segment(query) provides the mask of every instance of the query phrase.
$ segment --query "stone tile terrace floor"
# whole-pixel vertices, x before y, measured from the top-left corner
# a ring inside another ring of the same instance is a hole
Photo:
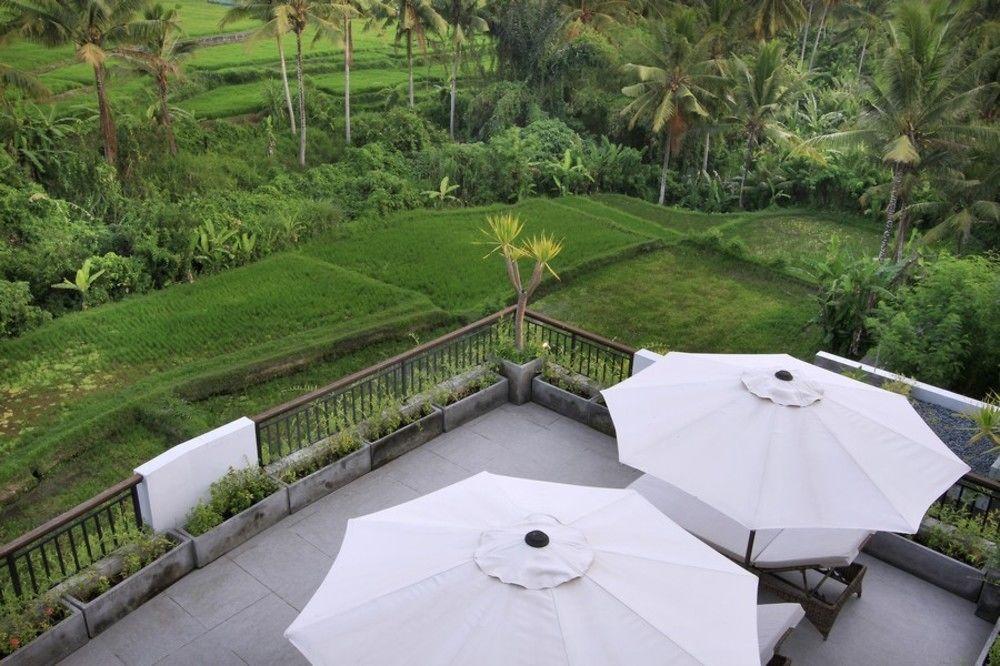
[[[203,664],[217,666],[248,664],[302,664],[306,661],[281,635],[324,578],[337,553],[349,518],[380,510],[450,484],[480,471],[569,483],[622,488],[638,476],[636,471],[617,462],[615,440],[536,405],[506,405],[382,467],[291,516],[205,568],[192,573],[126,617],[62,663],[66,666],[136,664]],[[804,620],[782,650],[798,665],[846,664],[971,664],[990,630],[989,624],[973,616],[974,605],[875,559],[862,556],[869,569],[862,598],[850,601],[827,642]],[[762,594],[761,602],[775,601]]]

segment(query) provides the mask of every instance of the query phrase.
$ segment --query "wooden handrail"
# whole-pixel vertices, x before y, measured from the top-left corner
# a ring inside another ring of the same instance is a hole
[[[420,345],[391,358],[361,370],[292,400],[250,417],[256,424],[297,408],[329,393],[339,390],[388,368],[411,359],[433,349],[484,327],[513,312],[516,306],[510,306],[440,337]]]
[[[963,476],[959,481],[967,481],[983,487],[1000,495],[1000,481],[970,471]]]
[[[140,483],[143,478],[141,474],[134,475],[105,490],[84,502],[0,547],[0,559],[4,558],[29,545],[37,540],[85,515],[121,493],[132,488]]]

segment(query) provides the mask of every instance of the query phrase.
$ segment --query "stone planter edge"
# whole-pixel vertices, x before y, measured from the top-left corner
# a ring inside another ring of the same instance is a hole
[[[499,376],[492,385],[449,405],[442,406],[435,404],[434,406],[442,411],[443,431],[448,432],[494,409],[507,402],[509,393],[509,380],[503,376]]]
[[[84,617],[80,610],[65,600],[60,601],[69,611],[69,615],[61,621],[13,653],[3,658],[0,662],[3,666],[34,666],[38,664],[54,664],[67,657],[88,642],[89,638]]]
[[[389,434],[368,443],[371,453],[371,469],[373,470],[426,443],[443,432],[443,412],[439,407],[431,406],[431,413]]]
[[[940,553],[898,534],[887,532],[877,532],[869,541],[864,550],[871,555],[952,593],[973,602],[977,602],[984,580],[981,570]]]
[[[508,380],[508,400],[515,405],[522,405],[531,400],[532,380],[541,370],[544,358],[537,358],[520,365],[505,359],[500,360],[500,371]]]
[[[983,648],[973,666],[982,666],[986,664],[986,660],[992,645],[1000,633],[1000,620],[998,620],[991,631],[986,640]]]
[[[294,513],[372,470],[372,451],[369,443],[363,442],[361,448],[302,478],[287,485],[289,513]]]

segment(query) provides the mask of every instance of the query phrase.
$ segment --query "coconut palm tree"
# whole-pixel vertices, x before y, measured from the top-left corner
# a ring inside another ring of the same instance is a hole
[[[15,32],[30,40],[49,46],[74,45],[76,58],[93,68],[105,158],[109,164],[116,164],[118,149],[116,129],[107,93],[107,69],[108,49],[127,35],[135,35],[143,25],[133,25],[135,16],[148,4],[148,0],[0,0],[0,9],[14,18],[3,25],[4,32]]]
[[[923,240],[928,244],[954,238],[960,251],[966,247],[972,238],[974,228],[983,225],[1000,225],[1000,204],[996,200],[996,185],[1000,180],[1000,168],[995,161],[977,161],[973,166],[975,173],[968,176],[958,171],[947,169],[937,177],[935,190],[944,194],[941,201],[917,202],[908,205],[900,212],[911,220],[921,216],[937,223],[923,235]]]
[[[477,33],[489,32],[489,26],[485,18],[484,4],[482,0],[440,0],[438,5],[440,14],[447,24],[446,41],[451,52],[451,59],[449,77],[450,96],[449,115],[449,137],[455,139],[457,84],[457,79],[465,48]]]
[[[447,25],[444,19],[435,8],[431,0],[392,0],[392,12],[385,23],[396,25],[396,41],[405,39],[408,71],[408,99],[410,108],[414,106],[413,41],[425,52],[428,33],[441,35],[447,31]]]
[[[574,25],[579,26],[588,26],[598,31],[602,31],[619,22],[628,14],[629,4],[624,0],[564,0],[562,4],[566,15],[567,22],[572,30]]]
[[[785,64],[783,47],[778,41],[760,43],[755,56],[749,61],[733,56],[731,65],[733,112],[729,122],[739,129],[746,141],[744,161],[741,172],[739,188],[739,207],[743,208],[746,178],[752,166],[754,149],[765,140],[782,145],[794,142],[794,134],[779,121],[779,111],[791,105],[797,92],[791,69]]]
[[[859,143],[868,146],[891,171],[879,260],[886,259],[896,220],[904,176],[930,170],[966,154],[977,141],[996,141],[1000,136],[997,126],[976,124],[973,120],[978,96],[996,87],[995,83],[977,84],[976,75],[993,51],[970,59],[957,28],[956,16],[946,2],[935,0],[929,2],[906,1],[899,5],[887,31],[888,46],[878,65],[876,75],[867,79],[868,94],[864,101],[865,107],[854,128],[817,137],[814,141],[832,143]]]
[[[0,105],[9,103],[7,96],[8,91],[17,91],[30,98],[37,98],[49,95],[50,91],[40,81],[36,76],[16,69],[4,63],[0,63]]]
[[[290,30],[287,15],[287,11],[279,0],[242,0],[241,3],[229,9],[219,23],[220,29],[231,23],[248,19],[258,21],[264,25],[254,34],[254,39],[274,36],[278,51],[283,88],[290,125],[290,130],[293,135],[297,133],[297,124],[288,80],[287,67],[283,38]]]
[[[806,19],[806,11],[802,4],[801,0],[756,0],[751,7],[753,32],[758,39],[764,40],[773,38],[781,31],[787,29],[794,29]]]
[[[124,59],[142,72],[152,77],[156,84],[159,103],[159,121],[162,125],[167,137],[168,147],[171,155],[177,155],[177,147],[172,124],[172,115],[169,103],[168,79],[172,77],[176,78],[181,75],[181,61],[195,49],[195,43],[191,41],[181,41],[180,36],[181,31],[176,9],[166,10],[158,4],[146,10],[143,18],[154,27],[144,29],[142,34],[137,36],[136,45],[116,48],[113,54]]]
[[[665,204],[667,174],[671,154],[679,148],[686,132],[697,119],[709,115],[703,103],[710,96],[709,87],[718,79],[709,56],[710,36],[699,30],[693,12],[682,11],[669,18],[667,24],[657,32],[657,47],[650,55],[652,65],[627,64],[624,69],[639,82],[622,88],[622,93],[633,100],[621,112],[629,118],[629,128],[643,123],[654,135],[663,135],[663,158],[658,204]]]

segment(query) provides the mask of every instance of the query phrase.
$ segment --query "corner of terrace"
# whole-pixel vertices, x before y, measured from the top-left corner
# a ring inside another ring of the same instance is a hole
[[[2,661],[6,664],[309,664],[285,633],[321,587],[343,544],[349,520],[419,498],[482,473],[604,488],[634,487],[663,509],[643,488],[643,472],[622,463],[614,422],[601,393],[662,359],[530,311],[524,324],[528,346],[546,357],[542,360],[510,353],[512,307],[253,417],[239,420],[180,445],[136,470],[137,474],[0,549],[0,589],[7,600],[35,595],[58,600],[60,611],[51,628]],[[983,571],[889,532],[876,533],[849,564],[760,570],[762,552],[753,551],[753,529],[746,559],[711,538],[702,539],[761,577],[757,602],[765,606],[792,599],[804,606],[806,618],[765,641],[766,621],[758,621],[762,662],[807,664],[978,664],[996,632],[992,623],[979,618],[991,585]],[[245,510],[200,527],[195,520],[211,485],[241,466],[267,480],[265,496]],[[974,520],[992,520],[1000,484],[971,471],[940,497],[930,514],[956,506]],[[128,564],[136,532],[167,534],[164,546],[138,570]],[[690,516],[666,512],[684,528]],[[95,566],[104,584],[90,586]],[[390,617],[380,631],[392,632]]]

